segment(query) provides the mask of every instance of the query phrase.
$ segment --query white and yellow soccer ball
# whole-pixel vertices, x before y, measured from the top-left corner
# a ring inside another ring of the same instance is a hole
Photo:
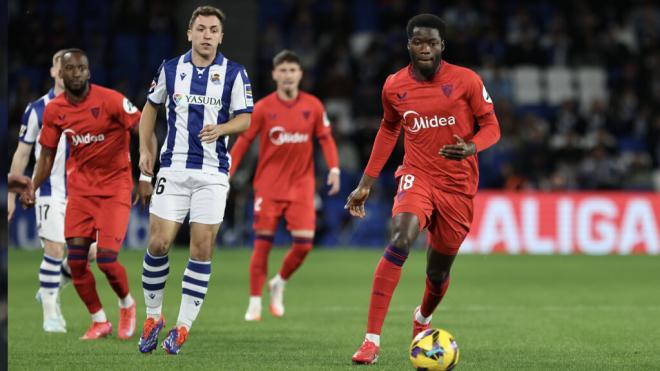
[[[446,371],[451,370],[455,367],[459,360],[459,348],[453,336],[447,331],[440,329],[429,329],[418,334],[412,341],[409,351],[410,360],[414,368],[418,370],[437,371]]]

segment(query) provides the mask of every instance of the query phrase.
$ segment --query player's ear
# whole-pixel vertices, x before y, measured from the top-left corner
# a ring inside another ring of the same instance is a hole
[[[444,51],[445,49],[445,42],[443,38],[441,41],[441,51]]]
[[[190,43],[192,41],[191,37],[192,31],[189,29],[188,28],[187,34],[187,38]]]

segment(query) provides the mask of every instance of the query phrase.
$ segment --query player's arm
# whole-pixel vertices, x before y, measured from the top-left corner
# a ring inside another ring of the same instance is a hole
[[[42,144],[42,149],[35,170],[33,178],[33,186],[32,190],[22,194],[20,199],[25,207],[30,207],[34,206],[35,200],[35,192],[46,179],[50,176],[53,166],[56,154],[57,147],[48,147]]]
[[[250,125],[250,121],[251,113],[240,113],[230,120],[223,124],[204,125],[198,136],[203,143],[212,143],[216,141],[221,137],[233,134],[241,133],[248,129]]]
[[[9,175],[22,176],[28,164],[33,145],[20,141],[18,145],[13,157],[10,167]],[[8,222],[12,221],[15,210],[16,193],[10,190],[8,192],[8,204],[7,208],[8,216]]]
[[[339,192],[340,188],[340,171],[337,147],[331,131],[330,122],[324,109],[321,107],[321,115],[317,121],[316,128],[317,138],[322,150],[327,166],[329,170],[326,183],[330,188],[327,195],[333,195]]]
[[[157,108],[148,99],[143,108],[138,126],[139,148],[140,157],[139,164],[140,173],[137,192],[134,199],[133,204],[139,203],[143,209],[149,204],[153,189],[152,178],[154,175],[153,170],[155,163],[155,159],[157,155],[157,139],[155,133],[155,128],[157,113]]]
[[[236,172],[242,159],[249,149],[252,142],[260,132],[263,122],[263,116],[261,106],[257,105],[254,109],[253,113],[251,117],[248,129],[241,134],[233,145],[230,152],[231,159],[230,176],[233,176]]]

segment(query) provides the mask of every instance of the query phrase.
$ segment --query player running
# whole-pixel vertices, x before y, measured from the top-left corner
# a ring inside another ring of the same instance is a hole
[[[473,210],[472,200],[478,186],[478,170],[476,153],[484,150],[498,141],[500,133],[492,102],[479,76],[471,70],[442,61],[441,56],[444,49],[445,23],[435,15],[423,14],[411,18],[406,27],[411,64],[389,76],[385,82],[382,92],[383,117],[367,167],[357,188],[349,195],[346,207],[351,215],[363,218],[365,214],[364,204],[376,179],[392,151],[402,127],[405,133],[404,142],[405,153],[403,163],[396,171],[399,186],[393,204],[391,240],[375,270],[365,340],[352,358],[353,362],[363,364],[374,364],[378,358],[381,329],[394,291],[399,281],[402,267],[408,255],[410,247],[422,229],[428,229],[427,269],[426,287],[421,304],[413,312],[413,336],[430,327],[431,315],[448,289],[451,264],[470,228]],[[480,130],[474,135],[475,118]]]
[[[291,51],[285,50],[274,56],[272,76],[277,85],[276,91],[265,97],[255,105],[250,128],[239,137],[232,149],[231,154],[234,164],[231,169],[232,176],[255,137],[259,135],[259,158],[254,183],[254,219],[255,241],[249,269],[250,277],[250,294],[249,305],[245,315],[245,321],[258,321],[261,317],[261,293],[267,274],[268,257],[277,225],[282,215],[287,220],[287,227],[293,238],[293,244],[285,258],[279,271],[269,282],[270,298],[270,311],[276,318],[284,315],[283,294],[286,283],[303,262],[312,247],[315,229],[313,138],[317,138],[322,148],[329,171],[326,184],[330,186],[328,194],[333,195],[339,191],[340,184],[337,149],[331,133],[330,123],[321,102],[314,96],[298,89],[303,74],[299,57]]]
[[[40,287],[37,293],[37,300],[41,302],[43,309],[43,329],[47,332],[66,332],[66,323],[60,309],[59,298],[59,290],[70,281],[70,272],[65,255],[64,220],[66,204],[66,161],[68,150],[66,138],[62,137],[58,144],[51,174],[44,182],[36,194],[36,210],[37,230],[44,252],[43,258],[39,268],[39,279]],[[54,84],[47,94],[29,104],[23,115],[19,137],[19,142],[12,160],[10,170],[10,174],[23,174],[29,162],[30,155],[34,146],[35,160],[38,160],[41,152],[41,146],[38,141],[43,121],[42,117],[45,108],[53,99],[64,91],[63,79],[59,76],[62,55],[65,50],[60,50],[53,55],[50,75],[54,80]],[[16,193],[9,191],[8,196],[8,222],[13,219],[16,203]]]
[[[185,54],[164,62],[160,67],[150,88],[140,124],[140,168],[142,172],[139,185],[139,193],[143,203],[148,203],[153,191],[151,181],[156,153],[149,148],[149,139],[154,131],[158,105],[165,104],[168,126],[167,136],[161,150],[160,167],[150,208],[150,233],[148,249],[144,257],[142,278],[147,317],[138,346],[140,352],[147,353],[156,349],[159,334],[165,324],[162,312],[163,293],[169,270],[168,251],[187,214],[190,213],[190,257],[183,277],[181,305],[175,326],[170,330],[162,344],[168,354],[177,354],[187,338],[191,327],[201,308],[207,291],[211,272],[211,260],[219,227],[223,219],[229,185],[228,176],[230,161],[227,151],[228,135],[242,132],[248,128],[253,105],[250,83],[243,66],[227,59],[217,50],[222,41],[225,16],[219,9],[209,6],[195,8],[191,16],[187,33],[193,48]]]
[[[120,313],[118,335],[119,339],[128,339],[133,335],[135,327],[135,302],[130,294],[125,268],[116,260],[127,229],[131,205],[132,178],[129,152],[130,130],[135,129],[140,117],[140,111],[118,92],[90,83],[89,63],[85,52],[79,49],[68,49],[62,54],[60,75],[65,87],[64,94],[52,99],[43,112],[43,125],[39,141],[42,147],[34,177],[34,188],[44,190],[46,180],[51,173],[61,136],[66,137],[70,150],[70,161],[74,161],[67,175],[68,198],[64,223],[64,234],[68,250],[68,258],[74,285],[92,317],[92,324],[81,338],[87,340],[101,338],[112,334],[112,324],[108,321],[95,287],[95,279],[88,265],[88,251],[92,242],[98,241],[97,264],[119,298]],[[27,206],[33,206],[35,202],[34,191],[21,200]]]

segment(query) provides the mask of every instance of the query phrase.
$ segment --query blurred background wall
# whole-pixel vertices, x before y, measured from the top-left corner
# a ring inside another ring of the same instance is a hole
[[[228,16],[221,51],[229,58],[245,65],[252,81],[255,98],[263,97],[275,89],[270,77],[272,56],[283,48],[291,48],[302,56],[305,72],[302,88],[322,98],[332,122],[342,169],[342,192],[337,197],[325,197],[325,166],[322,155],[317,154],[318,212],[317,244],[331,246],[344,245],[381,246],[387,238],[391,201],[395,191],[393,172],[403,153],[401,145],[394,151],[367,205],[369,217],[362,221],[353,220],[342,210],[347,195],[355,186],[368,159],[381,114],[379,93],[386,76],[407,65],[405,25],[410,16],[424,12],[436,13],[447,22],[446,49],[442,57],[449,62],[473,68],[481,75],[494,103],[503,134],[499,144],[479,155],[481,189],[500,192],[507,197],[534,192],[590,192],[615,191],[645,198],[648,205],[630,212],[630,202],[611,199],[597,210],[616,207],[616,217],[606,213],[622,236],[627,215],[631,213],[631,230],[656,237],[660,183],[660,7],[652,1],[447,1],[359,0],[355,1],[265,0],[182,2],[159,0],[128,1],[44,0],[16,1],[9,1],[8,99],[0,111],[8,111],[9,124],[6,139],[10,157],[15,149],[20,117],[27,104],[45,93],[53,83],[47,74],[53,52],[64,47],[81,47],[89,53],[93,82],[119,90],[139,106],[144,105],[146,90],[160,61],[185,52],[189,47],[185,34],[190,13],[198,5],[208,3],[222,8]],[[226,220],[218,243],[222,246],[245,246],[251,239],[251,178],[257,156],[254,147],[233,180]],[[10,228],[10,244],[25,247],[38,247],[31,212],[21,212]],[[146,214],[135,209],[126,245],[143,248],[146,236]],[[553,201],[536,199],[542,211],[548,201],[547,212],[559,215]],[[578,219],[581,201],[575,198],[569,217]],[[158,133],[162,143],[166,130],[161,112]],[[639,219],[646,215],[653,217],[648,227]],[[542,229],[559,241],[559,231]],[[524,226],[523,216],[514,217],[518,228]],[[278,242],[287,242],[286,234],[280,229]],[[188,238],[183,232],[177,242],[187,244]],[[602,198],[603,193],[584,193]],[[511,208],[520,204],[513,199]]]

